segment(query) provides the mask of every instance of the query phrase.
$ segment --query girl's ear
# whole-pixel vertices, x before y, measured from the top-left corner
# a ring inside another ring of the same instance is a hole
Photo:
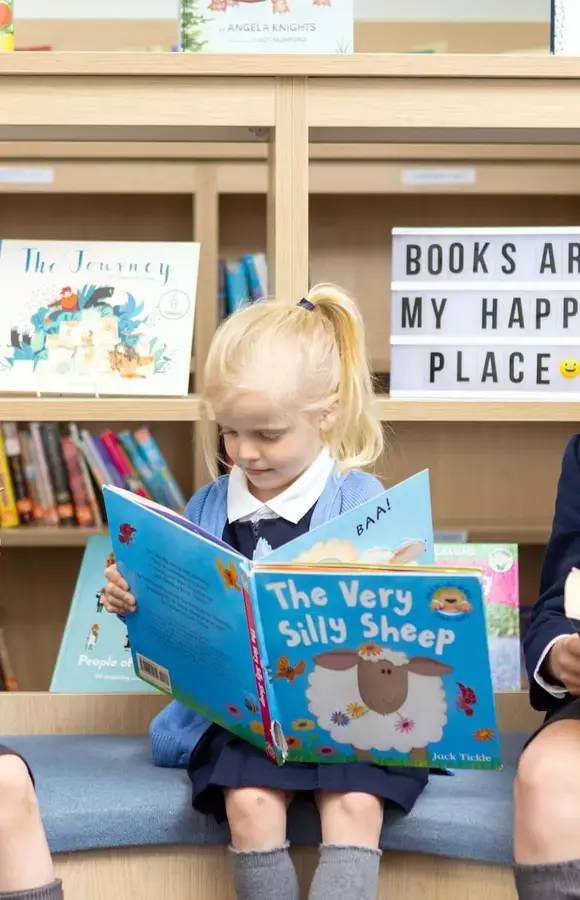
[[[321,414],[320,425],[320,430],[323,432],[329,432],[336,426],[339,416],[339,406],[338,399],[335,399],[330,405],[328,409]]]

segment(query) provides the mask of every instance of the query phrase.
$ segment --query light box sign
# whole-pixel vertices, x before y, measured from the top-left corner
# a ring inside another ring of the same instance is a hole
[[[421,398],[540,399],[580,399],[580,228],[448,229],[393,229],[393,254],[391,333],[391,396],[395,398]]]

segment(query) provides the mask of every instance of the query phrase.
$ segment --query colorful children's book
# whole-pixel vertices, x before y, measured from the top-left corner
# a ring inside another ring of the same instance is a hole
[[[0,302],[0,392],[69,393],[124,395],[186,395],[188,390],[199,255],[198,243],[129,243],[34,241],[4,240],[0,242],[0,285],[10,285]]]
[[[105,487],[105,499],[117,565],[137,598],[137,612],[126,619],[136,671],[146,681],[263,750],[277,763],[371,759],[377,764],[469,768],[497,768],[500,762],[484,615],[481,575],[477,570],[444,570],[435,566],[428,472],[421,473],[275,551],[261,550],[259,561],[249,561],[222,542],[173,512],[118,488]],[[453,596],[457,601],[453,615],[439,607]]]
[[[445,566],[474,567],[482,570],[485,611],[492,678],[494,691],[519,691],[522,686],[519,605],[518,548],[515,544],[438,543],[434,546],[437,563]]]
[[[135,674],[126,627],[118,617],[107,613],[103,607],[102,596],[105,585],[104,570],[113,559],[111,539],[107,536],[92,536],[88,540],[50,688],[52,692],[77,693],[133,692],[150,693],[153,689]]]

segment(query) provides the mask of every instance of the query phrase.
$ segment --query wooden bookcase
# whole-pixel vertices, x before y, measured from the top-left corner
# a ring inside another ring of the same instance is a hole
[[[191,396],[169,400],[0,396],[0,420],[77,421],[99,429],[106,423],[150,422],[185,491],[193,490],[208,478],[196,433],[200,413],[194,385],[217,322],[217,258],[267,249],[274,290],[291,303],[303,296],[310,280],[332,279],[352,290],[363,307],[374,369],[388,373],[390,230],[394,225],[577,224],[580,217],[580,152],[578,148],[580,64],[572,59],[418,56],[289,57],[265,58],[130,54],[22,53],[0,56],[0,123],[0,163],[0,169],[51,168],[53,181],[40,184],[0,181],[0,236],[46,239],[197,240],[202,242]],[[396,402],[383,395],[378,401],[390,445],[379,468],[387,484],[427,466],[431,471],[436,526],[469,530],[471,540],[512,540],[521,544],[522,601],[532,602],[544,545],[548,536],[562,449],[580,421],[579,403]],[[47,690],[80,562],[85,534],[75,530],[26,529],[2,532],[0,613],[23,690]],[[465,167],[478,171],[475,184],[416,188],[402,182],[403,169]]]

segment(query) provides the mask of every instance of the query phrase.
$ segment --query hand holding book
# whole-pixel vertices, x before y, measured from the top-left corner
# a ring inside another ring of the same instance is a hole
[[[105,569],[105,575],[107,582],[103,595],[103,604],[107,612],[119,615],[123,615],[128,613],[132,613],[136,611],[136,603],[135,599],[129,590],[129,586],[118,570],[114,563]]]

